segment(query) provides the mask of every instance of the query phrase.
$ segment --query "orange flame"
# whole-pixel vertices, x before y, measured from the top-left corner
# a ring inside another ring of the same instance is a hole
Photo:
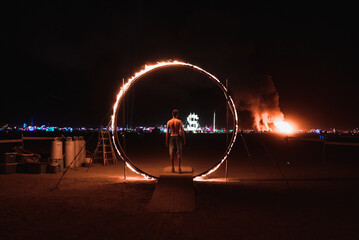
[[[258,131],[275,131],[280,133],[289,134],[293,133],[294,131],[294,127],[286,121],[284,121],[284,116],[282,112],[277,112],[273,117],[273,113],[271,114],[268,112],[265,112],[261,113],[255,113],[254,116],[255,126]]]
[[[275,127],[277,128],[280,133],[290,134],[293,133],[294,129],[288,122],[284,121],[278,121],[274,122]]]

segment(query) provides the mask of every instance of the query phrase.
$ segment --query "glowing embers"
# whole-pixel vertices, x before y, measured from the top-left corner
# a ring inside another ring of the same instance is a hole
[[[151,179],[156,178],[136,167],[127,156],[123,150],[121,144],[119,143],[116,128],[117,130],[117,120],[118,110],[120,105],[123,100],[126,93],[134,83],[146,74],[154,70],[167,67],[177,66],[181,66],[193,69],[198,71],[204,74],[217,84],[217,85],[222,91],[227,102],[227,104],[233,116],[233,133],[229,144],[224,154],[224,156],[216,165],[205,171],[195,176],[196,179],[207,176],[216,170],[227,158],[230,152],[237,137],[239,127],[238,124],[238,116],[233,99],[228,93],[228,91],[224,85],[220,81],[220,80],[210,73],[199,67],[191,64],[178,61],[170,61],[166,62],[159,62],[153,65],[146,65],[145,68],[134,74],[123,86],[120,90],[116,97],[116,101],[113,107],[113,113],[111,119],[112,139],[116,150],[120,157],[126,162],[126,166],[136,173],[141,175],[146,178]]]

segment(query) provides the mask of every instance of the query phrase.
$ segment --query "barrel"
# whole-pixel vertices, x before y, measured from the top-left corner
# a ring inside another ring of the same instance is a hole
[[[51,159],[55,160],[59,159],[63,159],[63,145],[62,141],[57,138],[56,137],[52,143]]]
[[[80,142],[77,136],[74,136],[73,138],[74,142],[74,146],[76,159],[74,163],[74,167],[80,167],[81,163],[81,155],[80,151],[81,149]]]
[[[65,146],[65,167],[66,167],[70,166],[71,163],[74,159],[76,155],[75,154],[75,144],[71,137],[69,137],[66,139]],[[72,167],[74,167],[74,162],[71,166]]]
[[[84,163],[85,163],[86,153],[86,142],[83,137],[84,136],[80,136],[79,138],[81,150],[80,156],[81,155],[80,159],[81,165]]]

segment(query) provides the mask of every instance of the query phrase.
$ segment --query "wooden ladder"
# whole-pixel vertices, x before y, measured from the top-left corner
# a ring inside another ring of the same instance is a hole
[[[94,163],[98,160],[103,160],[103,164],[107,166],[110,162],[113,164],[117,164],[117,160],[113,147],[111,140],[110,135],[108,128],[105,130],[100,129],[99,132],[99,136],[97,145],[96,149],[94,153]]]

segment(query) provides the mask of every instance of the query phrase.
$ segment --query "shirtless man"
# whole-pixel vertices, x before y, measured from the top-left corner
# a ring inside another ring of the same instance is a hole
[[[179,164],[179,173],[182,173],[181,166],[182,148],[182,144],[186,145],[185,135],[184,132],[183,128],[182,121],[178,119],[179,112],[176,108],[172,112],[172,114],[173,118],[167,122],[166,143],[166,147],[170,146],[169,147],[169,150],[170,158],[172,165],[172,172],[174,172],[174,161],[175,155],[176,153],[177,157]]]

